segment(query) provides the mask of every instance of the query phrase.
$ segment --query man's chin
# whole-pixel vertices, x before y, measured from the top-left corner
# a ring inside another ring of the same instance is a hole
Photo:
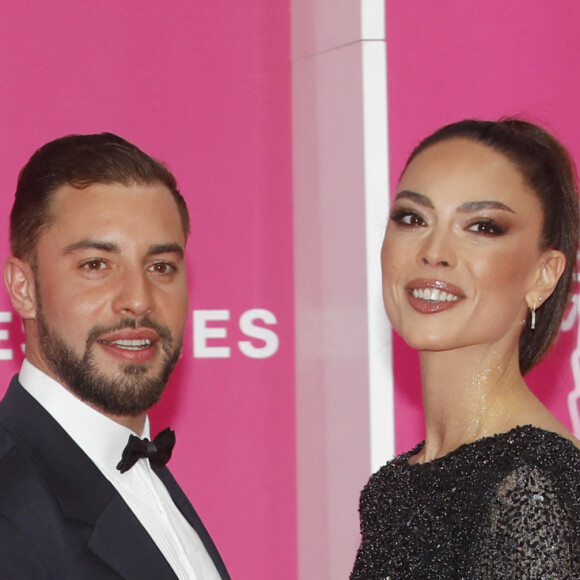
[[[95,340],[88,340],[85,352],[81,354],[76,354],[70,346],[50,332],[45,324],[38,324],[41,331],[41,346],[44,356],[57,379],[80,399],[104,414],[118,416],[135,416],[145,412],[158,402],[164,390],[170,375],[179,357],[180,351],[166,352],[159,343],[149,352],[147,357],[137,357],[138,363],[131,357],[116,357],[118,349],[105,348]]]
[[[168,363],[167,355],[161,351],[158,351],[144,361],[137,359],[116,356],[104,349],[93,346],[88,357],[85,353],[84,360],[90,360],[91,367],[101,375],[114,382],[121,382],[129,380],[134,377],[143,377],[148,380],[153,379],[164,372],[165,367]]]
[[[166,387],[166,382],[163,377],[156,376],[148,377],[134,374],[130,376],[124,375],[124,380],[119,380],[119,378],[102,375],[95,376],[89,381],[85,381],[81,384],[70,385],[72,392],[83,401],[99,411],[108,415],[123,416],[135,416],[146,412],[159,401]]]

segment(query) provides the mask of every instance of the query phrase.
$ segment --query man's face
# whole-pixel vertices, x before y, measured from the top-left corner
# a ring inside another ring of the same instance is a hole
[[[188,298],[184,257],[185,237],[178,209],[168,189],[160,184],[148,185],[94,184],[83,190],[64,185],[55,193],[51,206],[52,222],[39,238],[33,271],[35,302],[34,314],[25,321],[27,336],[27,358],[82,399],[106,414],[125,416],[142,414],[157,401],[180,354],[188,306]]]

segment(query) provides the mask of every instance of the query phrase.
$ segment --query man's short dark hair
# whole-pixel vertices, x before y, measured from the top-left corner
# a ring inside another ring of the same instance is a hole
[[[133,184],[150,185],[158,183],[167,187],[176,202],[186,237],[189,233],[190,225],[186,202],[180,193],[174,176],[162,163],[154,159],[129,142],[111,133],[86,135],[71,135],[51,141],[37,150],[20,172],[10,222],[10,240],[12,253],[15,257],[34,263],[37,242],[42,232],[51,224],[50,204],[55,191],[62,186],[69,185],[80,190],[97,183],[108,184],[117,183],[128,186]]]

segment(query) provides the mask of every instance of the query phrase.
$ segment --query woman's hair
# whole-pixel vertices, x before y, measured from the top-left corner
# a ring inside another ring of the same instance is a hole
[[[536,314],[537,318],[535,331],[526,324],[519,338],[519,363],[522,374],[526,374],[544,355],[556,337],[574,286],[578,246],[579,213],[577,181],[575,165],[565,147],[547,131],[532,123],[512,118],[506,118],[498,121],[465,120],[444,126],[423,140],[412,152],[405,167],[421,152],[434,144],[451,139],[466,139],[485,145],[509,159],[518,168],[526,183],[538,197],[543,211],[543,225],[540,242],[542,249],[553,249],[561,251],[566,257],[565,269],[554,291]]]

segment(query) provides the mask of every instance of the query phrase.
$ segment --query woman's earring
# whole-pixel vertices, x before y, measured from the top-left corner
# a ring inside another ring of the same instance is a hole
[[[531,309],[531,330],[535,330],[536,326],[536,302],[535,300],[533,306]],[[543,299],[544,298],[540,297],[539,296],[538,301],[541,307],[541,303]]]

